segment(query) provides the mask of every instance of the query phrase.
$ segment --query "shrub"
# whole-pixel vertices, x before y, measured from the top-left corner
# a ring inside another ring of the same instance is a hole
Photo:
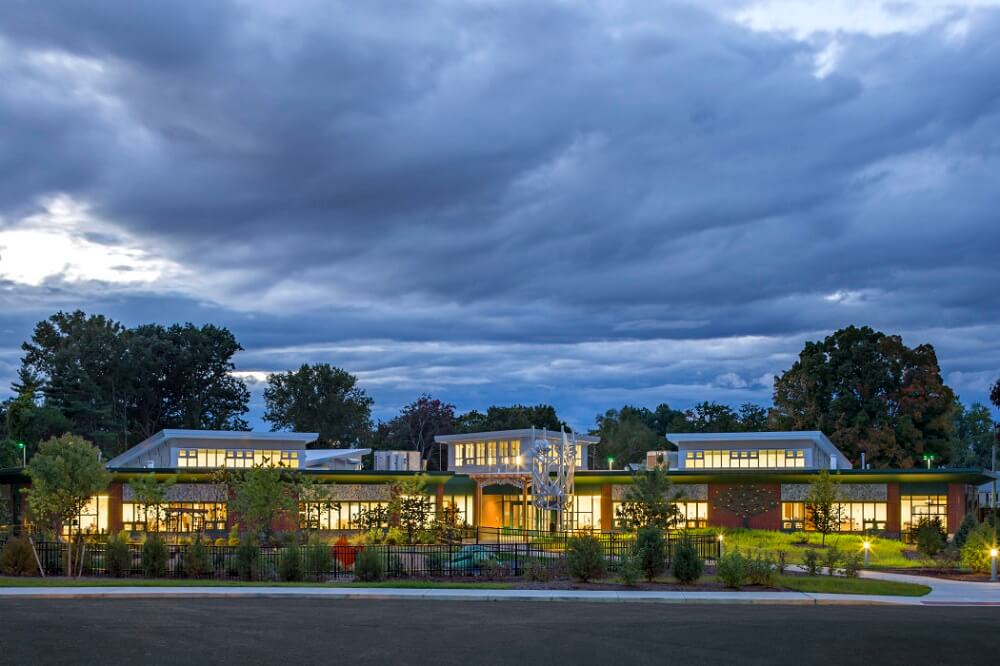
[[[989,552],[996,544],[996,536],[993,526],[987,522],[981,524],[969,531],[964,545],[961,550],[961,560],[963,565],[976,572],[985,573],[990,571],[991,561]]]
[[[773,587],[777,584],[777,569],[772,559],[768,556],[758,553],[755,557],[746,559],[746,574],[750,584]]]
[[[124,532],[116,534],[111,534],[108,538],[105,548],[104,562],[108,575],[115,577],[121,577],[126,575],[130,572],[132,565],[132,554],[127,536]]]
[[[666,549],[662,531],[655,527],[639,529],[634,548],[634,553],[639,562],[640,567],[650,582],[662,573],[665,567]]]
[[[836,574],[837,570],[842,558],[840,551],[836,548],[831,548],[824,554],[823,561],[823,566],[827,567],[828,574],[832,576]]]
[[[232,546],[236,546],[240,545],[241,540],[238,531],[238,524],[234,524],[230,530],[228,537],[226,541],[226,545]]]
[[[738,549],[735,549],[726,553],[719,558],[716,568],[716,573],[717,579],[727,587],[732,588],[739,588],[745,583],[747,575],[747,562],[745,557],[740,553]]]
[[[225,538],[219,537],[214,540],[214,545],[217,546],[226,546],[227,544],[227,539]]]
[[[372,582],[381,581],[385,575],[385,567],[380,553],[373,549],[365,548],[357,556],[355,564],[355,575],[357,579],[363,582]]]
[[[290,582],[303,580],[303,560],[300,548],[296,546],[292,546],[282,550],[281,557],[279,562],[278,575],[281,580]]]
[[[587,582],[593,579],[602,577],[606,570],[606,565],[603,546],[597,537],[587,535],[574,537],[569,540],[566,553],[568,570],[572,577],[582,582]]]
[[[954,536],[953,543],[959,550],[964,546],[970,532],[979,524],[974,513],[967,513],[963,519],[959,527]]]
[[[849,578],[857,578],[863,565],[863,557],[861,553],[854,552],[845,556],[843,570],[845,575]]]
[[[141,556],[142,569],[147,577],[154,578],[164,576],[167,570],[168,550],[165,542],[162,537],[155,533],[151,533],[147,537],[142,547]]]
[[[184,572],[188,577],[197,578],[202,577],[212,572],[213,569],[209,552],[207,545],[199,535],[189,547],[184,551],[182,562]]]
[[[244,580],[252,580],[257,576],[261,554],[260,548],[256,540],[250,535],[244,535],[236,549],[235,558],[235,569],[238,576]]]
[[[622,559],[620,566],[619,577],[622,583],[628,586],[635,586],[643,572],[637,557],[633,556],[627,556]]]
[[[940,550],[944,547],[947,537],[943,526],[939,518],[936,517],[932,518],[924,518],[920,520],[914,533],[917,550],[928,557],[934,558]]]
[[[12,537],[6,543],[0,556],[0,574],[16,576],[28,575],[37,570],[37,565],[32,547],[27,540],[19,537]]]
[[[538,559],[529,559],[524,566],[524,575],[527,580],[537,582],[546,582],[551,580],[551,573],[549,568],[546,563]]]
[[[703,561],[698,554],[697,550],[689,538],[683,538],[674,551],[672,561],[673,576],[682,583],[691,583],[698,580],[702,575],[704,567]]]
[[[326,543],[313,541],[315,542],[303,547],[303,558],[304,572],[307,576],[321,579],[329,573],[333,564],[333,559],[330,546]]]
[[[480,571],[483,576],[489,580],[494,580],[502,578],[509,574],[509,567],[503,562],[493,557],[483,561],[480,565]]]
[[[812,576],[816,576],[821,573],[820,566],[820,558],[818,552],[813,549],[806,549],[803,555],[803,562],[807,575]]]

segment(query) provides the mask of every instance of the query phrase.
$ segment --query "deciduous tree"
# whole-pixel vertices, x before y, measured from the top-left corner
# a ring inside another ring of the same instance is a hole
[[[628,489],[616,516],[619,524],[628,529],[636,530],[653,527],[665,530],[674,527],[681,517],[680,511],[676,504],[677,495],[672,494],[672,482],[663,468],[657,467],[636,472],[633,477],[633,483]]]
[[[302,365],[297,371],[269,374],[264,395],[266,406],[265,420],[271,423],[272,430],[289,429],[299,431],[319,433],[318,447],[349,447],[368,440],[371,430],[371,406],[373,401],[357,383],[357,377],[342,369],[322,363],[313,365]]]
[[[65,435],[42,443],[37,454],[32,458],[25,470],[32,482],[25,492],[29,518],[34,525],[50,531],[58,538],[61,533],[61,528],[76,519],[89,500],[106,489],[112,477],[101,462],[99,449],[77,436]],[[67,552],[67,574],[72,575],[73,570],[72,547]]]
[[[805,501],[805,507],[808,520],[813,526],[815,530],[821,533],[823,546],[828,534],[838,529],[843,516],[843,512],[838,499],[839,480],[830,475],[828,471],[822,470],[810,483],[809,491]]]
[[[888,335],[868,328],[853,326],[837,331],[820,342],[808,342],[793,366],[775,381],[772,421],[775,428],[787,430],[822,430],[852,460],[857,462],[862,451],[874,467],[911,467],[919,463],[924,453],[931,453],[944,463],[950,451],[954,427],[952,419],[954,394],[943,382],[933,347],[926,344],[911,348],[904,345],[900,337]]]
[[[373,444],[379,449],[408,450],[420,451],[422,459],[427,460],[429,469],[444,469],[443,450],[433,442],[436,435],[446,435],[453,432],[454,406],[424,394],[415,401],[404,407],[398,416],[387,422],[379,424]]]

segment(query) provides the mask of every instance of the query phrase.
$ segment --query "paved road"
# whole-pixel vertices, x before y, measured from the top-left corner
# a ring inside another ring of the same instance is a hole
[[[1000,625],[1000,609],[979,607],[763,606],[505,602],[481,602],[294,599],[22,600],[0,599],[0,663],[7,664],[253,664],[422,663],[445,664],[624,664],[662,663],[699,664],[845,664],[995,663],[996,627]]]

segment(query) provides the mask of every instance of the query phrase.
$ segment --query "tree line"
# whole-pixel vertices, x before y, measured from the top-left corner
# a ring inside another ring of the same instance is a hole
[[[748,403],[735,407],[705,400],[683,411],[662,403],[653,409],[627,405],[597,415],[591,433],[602,437],[595,454],[600,462],[611,457],[620,464],[642,461],[646,451],[670,448],[666,433],[789,430],[822,430],[855,463],[863,452],[874,467],[914,467],[931,455],[935,465],[988,467],[997,427],[986,404],[964,405],[943,381],[934,349],[929,343],[907,348],[900,337],[852,325],[816,342],[807,342],[792,366],[775,379],[772,407]],[[29,340],[22,344],[23,355],[11,398],[0,404],[0,467],[19,465],[22,454],[16,443],[24,442],[29,458],[42,441],[70,432],[93,443],[110,458],[164,428],[245,430],[250,393],[244,381],[235,375],[234,355],[243,348],[225,327],[147,324],[129,328],[104,316],[59,312],[36,325]],[[275,430],[294,430],[320,433],[316,446],[419,450],[431,469],[442,468],[442,449],[434,444],[435,435],[526,428],[569,428],[551,404],[499,406],[459,413],[452,404],[426,394],[418,397],[388,421],[372,422],[372,399],[350,372],[322,362],[267,376],[264,420]],[[1000,379],[992,389],[991,400],[1000,408]]]

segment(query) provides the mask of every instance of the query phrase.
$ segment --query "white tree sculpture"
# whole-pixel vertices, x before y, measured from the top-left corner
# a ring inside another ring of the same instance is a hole
[[[557,522],[561,525],[563,521],[563,513],[571,508],[573,499],[577,444],[575,434],[568,435],[563,428],[561,435],[561,441],[553,442],[548,439],[546,429],[539,440],[533,433],[533,444],[530,463],[531,467],[533,500],[536,507],[542,510],[558,512],[559,518]]]

